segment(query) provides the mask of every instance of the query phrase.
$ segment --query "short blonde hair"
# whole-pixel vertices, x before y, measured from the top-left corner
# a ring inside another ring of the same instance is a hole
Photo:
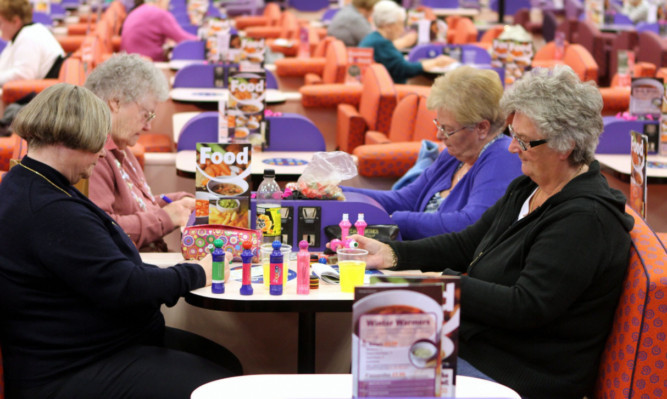
[[[23,25],[31,23],[32,21],[33,12],[31,3],[27,0],[0,0],[0,13],[6,20],[11,21],[17,15],[21,21]]]
[[[504,126],[505,119],[499,105],[500,100],[503,94],[503,87],[498,74],[494,71],[486,69],[479,69],[468,66],[461,66],[436,79],[431,89],[427,102],[427,107],[431,110],[444,109],[452,113],[457,122],[463,125],[472,125],[485,120],[490,121],[492,132]]]
[[[37,148],[49,145],[61,144],[68,148],[93,152],[99,152],[103,147],[111,128],[111,117],[109,109],[105,103],[89,90],[83,87],[65,83],[59,83],[44,90],[26,105],[17,115],[12,125],[14,131],[28,142],[29,147]]]
[[[406,17],[406,10],[393,1],[389,0],[381,0],[374,5],[372,15],[373,22],[376,27],[381,27],[393,24],[400,21],[405,21]]]

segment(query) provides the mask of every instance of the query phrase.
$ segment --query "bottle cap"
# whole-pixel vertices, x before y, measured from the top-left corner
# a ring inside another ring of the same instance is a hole
[[[309,246],[309,243],[305,240],[301,240],[299,243],[299,248],[303,250],[307,250]]]
[[[349,220],[349,216],[348,213],[343,213],[342,218],[344,220]]]
[[[215,239],[213,243],[216,248],[222,248],[223,244],[224,244],[222,240],[220,239]]]
[[[264,169],[264,177],[275,178],[275,170],[273,169]]]
[[[364,221],[364,215],[363,213],[359,213],[357,219],[359,221]]]
[[[252,242],[247,240],[243,242],[242,247],[247,250],[251,249],[252,247]]]

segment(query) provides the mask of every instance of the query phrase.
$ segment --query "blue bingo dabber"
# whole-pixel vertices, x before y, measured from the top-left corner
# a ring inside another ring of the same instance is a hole
[[[224,264],[225,254],[222,248],[224,242],[220,239],[215,239],[213,244],[215,248],[212,252],[212,293],[220,294],[225,292],[224,283]]]
[[[273,250],[270,256],[270,295],[283,295],[283,256],[281,252],[281,242],[277,240],[272,243]]]
[[[253,254],[251,250],[253,244],[249,241],[243,241],[243,247],[244,249],[241,255],[243,265],[242,268],[242,285],[240,289],[240,295],[253,295],[253,289],[251,283],[251,261]]]

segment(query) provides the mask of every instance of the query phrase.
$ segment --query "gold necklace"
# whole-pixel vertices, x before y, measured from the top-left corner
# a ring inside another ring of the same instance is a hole
[[[538,206],[534,206],[534,205],[537,201],[536,202],[536,198],[541,189],[540,185],[538,187],[533,195],[530,200],[529,207],[529,212],[531,212],[535,210]],[[576,177],[581,173],[585,164],[582,164],[572,178],[569,179],[563,186]]]
[[[34,173],[42,178],[59,190],[64,193],[69,197],[73,197],[69,193],[54,183],[39,172],[31,168],[26,166],[19,162],[18,165]]]

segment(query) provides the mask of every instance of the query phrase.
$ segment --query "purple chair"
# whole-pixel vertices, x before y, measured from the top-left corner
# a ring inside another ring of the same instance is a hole
[[[265,5],[264,0],[234,0],[236,1],[226,2],[224,6],[228,16],[249,15],[256,15],[260,14],[263,9]]]
[[[7,42],[5,40],[1,39],[0,40],[0,52],[2,52],[6,46]]]
[[[171,60],[203,60],[205,57],[205,43],[200,40],[186,40],[180,43],[179,43],[173,48],[172,53]]]
[[[422,0],[421,5],[433,8],[459,8],[459,1],[457,0]]]
[[[531,0],[505,0],[505,6],[504,15],[515,15],[519,9],[526,8],[530,9],[531,5]],[[491,0],[489,4],[491,10],[498,12],[498,0]]]
[[[224,83],[226,88],[228,72],[228,67],[226,66],[210,64],[192,64],[184,67],[177,71],[175,77],[174,77],[173,88],[214,88],[214,69],[217,67],[224,67]],[[269,89],[278,89],[276,76],[270,71],[266,69],[266,87]]]
[[[639,32],[650,31],[659,34],[660,30],[660,24],[658,23],[639,22],[636,26],[636,30]]]
[[[614,16],[614,24],[619,25],[634,25],[633,21],[630,18],[630,17],[624,14],[620,13],[615,13]]]
[[[321,18],[321,21],[325,23],[329,23],[340,9],[341,8],[328,8],[323,14]]]
[[[288,0],[288,7],[290,7],[300,11],[318,11],[329,7],[329,0]]]
[[[632,130],[639,132],[643,132],[645,124],[653,124],[658,125],[657,121],[640,120],[630,121],[612,116],[608,117],[603,117],[604,126],[603,131],[599,139],[599,143],[595,153],[602,154],[630,154],[631,139],[630,132]]]
[[[33,11],[33,22],[35,23],[39,23],[45,26],[49,27],[53,25],[53,20],[51,16],[50,15],[43,12],[35,11]]]
[[[418,45],[411,49],[408,55],[408,60],[414,62],[423,59],[433,58],[443,53],[443,49],[446,45],[439,44],[429,44]],[[475,53],[474,64],[486,65],[491,63],[491,57],[487,50],[476,45],[465,44],[461,45],[447,45],[450,50],[453,48],[459,48],[461,51],[461,58],[463,54],[469,51],[473,51]]]
[[[285,113],[281,116],[274,116],[266,117],[270,128],[268,151],[325,151],[326,147],[324,139],[319,129],[307,118],[301,115],[292,113]],[[188,150],[195,150],[197,142],[217,142],[218,114],[215,110],[199,114],[188,121],[183,127],[179,135],[177,145],[177,151]]]

